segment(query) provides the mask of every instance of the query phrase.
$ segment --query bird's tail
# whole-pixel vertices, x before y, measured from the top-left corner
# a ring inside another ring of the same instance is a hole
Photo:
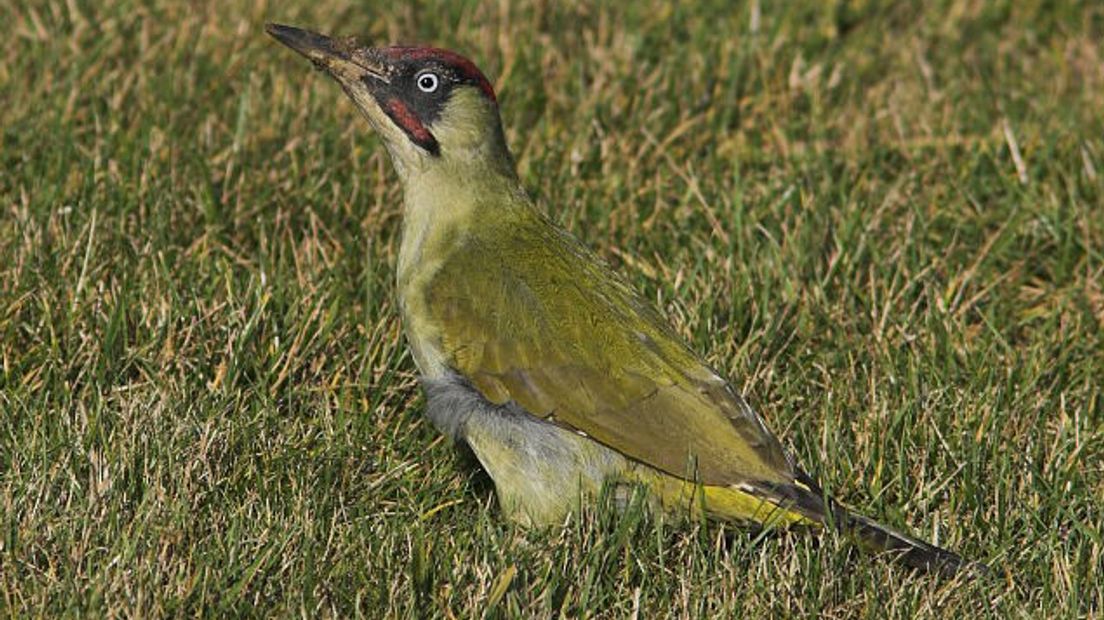
[[[801,488],[795,495],[797,508],[827,525],[834,525],[838,531],[857,542],[864,550],[875,553],[884,552],[894,555],[897,561],[909,567],[927,572],[935,572],[947,576],[965,573],[976,575],[989,574],[990,570],[986,565],[966,560],[953,552],[902,533],[866,517],[851,511],[837,502],[827,498],[813,480],[802,472],[798,474],[798,481]]]
[[[846,510],[836,504],[835,508],[837,523],[843,533],[854,539],[864,549],[874,552],[886,552],[894,555],[896,560],[907,566],[927,572],[937,572],[943,575],[952,576],[964,571],[979,573],[986,573],[989,569],[982,564],[966,561],[955,553],[937,546],[906,535],[863,516]]]

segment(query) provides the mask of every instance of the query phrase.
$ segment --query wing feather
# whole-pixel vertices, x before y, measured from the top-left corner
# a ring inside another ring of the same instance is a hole
[[[680,477],[696,477],[705,484],[792,483],[795,470],[780,445],[742,398],[679,339],[654,311],[600,261],[566,233],[546,222],[536,222],[478,237],[470,236],[460,241],[427,286],[425,304],[438,331],[446,361],[489,400],[500,405],[513,400],[527,412],[576,429],[634,459]]]

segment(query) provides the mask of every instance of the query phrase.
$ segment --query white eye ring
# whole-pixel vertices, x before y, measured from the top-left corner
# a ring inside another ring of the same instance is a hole
[[[434,72],[423,72],[416,77],[416,84],[420,90],[426,93],[433,93],[438,89],[440,81],[439,77]]]

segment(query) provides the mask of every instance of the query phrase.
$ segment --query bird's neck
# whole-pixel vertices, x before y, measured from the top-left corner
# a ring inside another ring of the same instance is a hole
[[[461,244],[491,227],[523,222],[529,218],[539,217],[514,174],[500,175],[476,167],[462,170],[426,169],[413,179],[404,179],[404,205],[402,240],[398,259],[397,290],[404,328],[416,363],[422,375],[431,378],[440,376],[446,368],[438,334],[426,294],[437,273]]]
[[[482,226],[535,216],[535,210],[521,186],[512,166],[504,167],[502,163],[481,160],[457,162],[444,159],[437,164],[414,170],[408,169],[403,176],[404,198],[402,238],[398,261],[398,281],[400,294],[414,281],[437,269],[455,245]]]

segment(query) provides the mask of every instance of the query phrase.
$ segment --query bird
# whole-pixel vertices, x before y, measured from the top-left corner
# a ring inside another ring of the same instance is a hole
[[[455,52],[428,46],[366,46],[353,37],[334,37],[270,22],[265,31],[335,80],[381,138],[403,188],[401,238],[395,281],[403,327],[425,397],[425,415],[441,432],[469,447],[493,482],[501,511],[508,519],[532,528],[560,523],[580,509],[580,502],[611,488],[616,499],[643,487],[649,507],[664,513],[694,513],[714,520],[764,527],[835,528],[866,550],[888,552],[907,567],[949,575],[985,566],[881,524],[832,500],[799,466],[737,390],[695,353],[654,308],[581,241],[550,219],[524,189],[508,147],[493,86],[472,61]]]

